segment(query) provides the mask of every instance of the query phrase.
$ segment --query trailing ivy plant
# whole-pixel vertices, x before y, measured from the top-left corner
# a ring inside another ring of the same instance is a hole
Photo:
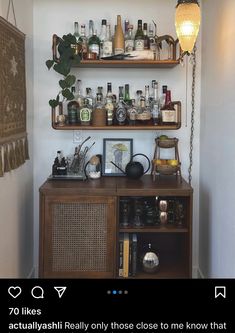
[[[56,45],[53,45],[53,60],[46,60],[46,65],[49,71],[52,67],[56,72],[63,75],[63,79],[59,80],[59,85],[61,89],[58,93],[55,99],[51,99],[48,104],[53,108],[57,107],[61,101],[67,100],[69,101],[74,99],[74,95],[71,90],[71,87],[75,84],[76,80],[75,76],[70,74],[72,66],[77,65],[80,63],[81,58],[79,53],[77,53],[77,47],[75,48],[74,46],[78,46],[75,36],[71,34],[67,34],[61,38],[55,35],[54,35],[53,39],[56,38]],[[56,57],[56,47],[59,54],[59,58]]]

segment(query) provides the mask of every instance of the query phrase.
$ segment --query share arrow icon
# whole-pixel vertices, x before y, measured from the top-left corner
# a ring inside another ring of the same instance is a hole
[[[64,287],[58,286],[59,287],[54,287],[54,288],[57,292],[60,299],[62,297],[64,293],[67,288],[68,287]]]

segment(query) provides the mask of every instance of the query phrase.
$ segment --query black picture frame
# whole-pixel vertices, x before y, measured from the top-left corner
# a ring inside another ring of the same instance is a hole
[[[103,148],[102,171],[102,176],[125,176],[125,167],[130,161],[133,154],[133,139],[125,138],[103,138]],[[118,167],[112,164],[111,161],[115,163]],[[121,168],[124,172],[120,171]],[[120,169],[117,168],[120,167]]]

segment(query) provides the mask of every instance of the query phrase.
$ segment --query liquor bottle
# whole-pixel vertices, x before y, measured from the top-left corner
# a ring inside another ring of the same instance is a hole
[[[80,39],[79,30],[79,26],[78,22],[74,22],[74,35],[76,39],[77,43],[79,43],[79,37]]]
[[[104,55],[104,40],[106,39],[107,31],[107,21],[106,19],[102,19],[101,30],[101,32],[99,36],[100,42],[100,57],[103,57]]]
[[[119,15],[117,15],[117,26],[114,37],[114,53],[115,55],[124,53],[125,45],[124,40],[124,36],[121,23],[121,16]]]
[[[94,21],[93,20],[89,20],[89,31],[88,40],[93,36],[94,32]]]
[[[80,108],[82,105],[83,107],[84,101],[84,97],[81,92],[81,81],[79,78],[76,82],[76,88],[75,99],[78,103]]]
[[[128,36],[128,34],[129,20],[125,20],[124,27],[125,27],[124,32],[124,38],[126,41],[126,37]]]
[[[107,94],[105,100],[105,106],[107,122],[107,125],[113,125],[114,119],[114,106],[113,99],[112,88],[112,84],[113,83],[109,82],[107,84]]]
[[[92,112],[92,124],[96,126],[105,126],[106,124],[106,111],[104,107],[104,105],[102,99],[102,94],[98,92],[96,96],[96,102],[94,108],[94,109]]]
[[[128,32],[126,37],[125,35],[125,52],[130,52],[134,50],[134,44],[133,29],[133,25],[129,25],[128,28]]]
[[[145,85],[145,105],[147,110],[148,108],[148,112],[150,108],[150,100],[149,89],[149,85]]]
[[[91,123],[92,108],[91,107],[87,98],[85,98],[84,103],[84,105],[79,109],[80,113],[80,117],[81,125],[86,126],[90,125]]]
[[[97,89],[97,95],[96,100],[98,96],[99,94],[102,104],[103,102],[103,87],[99,86]]]
[[[92,89],[90,88],[86,88],[86,94],[85,98],[88,102],[88,103],[92,109],[93,105],[94,107],[94,99],[92,93]]]
[[[151,104],[151,109],[153,124],[155,125],[159,125],[160,123],[160,111],[159,106],[158,89],[158,82],[154,81],[156,82],[153,82],[153,98]]]
[[[144,23],[143,25],[144,41],[144,49],[148,49],[146,50],[150,49],[150,40],[147,34],[147,23]]]
[[[124,102],[128,105],[132,104],[131,103],[130,95],[129,90],[129,84],[125,84],[124,100]]]
[[[164,106],[166,97],[167,85],[163,85],[162,88],[162,94],[159,101],[160,107],[161,108]]]
[[[144,49],[144,34],[142,28],[142,20],[138,20],[138,28],[136,32],[135,37],[134,46],[136,51],[143,51]]]
[[[137,101],[136,102],[137,112],[139,113],[143,112],[141,110],[141,102],[142,90],[137,90],[136,95],[137,93]]]
[[[167,89],[166,94],[165,104],[161,109],[161,114],[162,124],[167,125],[171,125],[176,123],[177,121],[177,113],[171,100],[171,91]]]
[[[116,119],[119,125],[124,125],[126,121],[126,119],[127,113],[126,108],[124,104],[123,87],[124,86],[120,86],[119,89],[119,100],[117,105],[116,114]]]
[[[69,102],[67,106],[68,112],[68,120],[69,124],[73,125],[78,123],[78,115],[79,105],[77,101],[75,100],[73,100]],[[74,85],[71,89],[72,92],[75,96],[75,88]]]
[[[80,45],[79,38],[80,38],[79,31],[79,26],[78,22],[74,22],[74,35],[76,39],[76,43],[78,43],[72,46],[75,50],[75,54],[78,54],[79,52],[79,43]]]
[[[132,99],[131,101],[131,105],[128,109],[127,113],[128,113],[129,120],[129,124],[131,125],[135,125],[136,123],[137,109],[135,105],[135,99]]]
[[[82,24],[81,27],[81,33],[79,39],[79,43],[81,44],[82,48],[82,54],[87,53],[87,49],[88,45],[87,44],[87,40],[85,28],[85,24]]]
[[[88,43],[89,52],[95,53],[96,54],[98,59],[99,59],[100,53],[100,40],[98,36],[97,37],[97,33],[98,32],[94,31],[93,35],[89,38]]]
[[[60,166],[61,158],[61,151],[57,151],[57,155],[52,166],[52,175],[58,175],[58,167]]]
[[[150,50],[151,50],[155,53],[156,53],[156,49],[157,49],[155,37],[154,32],[153,26],[150,22],[149,27],[149,31],[148,35],[150,44]]]
[[[111,56],[113,53],[113,45],[111,33],[111,28],[109,23],[107,26],[106,32],[106,36],[103,42],[103,57]]]

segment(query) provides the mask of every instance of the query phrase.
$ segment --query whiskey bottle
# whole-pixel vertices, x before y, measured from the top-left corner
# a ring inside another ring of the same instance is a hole
[[[119,89],[119,99],[116,110],[116,119],[119,125],[124,125],[126,121],[127,112],[126,109],[124,102],[123,91],[123,86],[120,86]]]
[[[113,83],[109,82],[107,84],[107,94],[105,100],[105,106],[107,122],[107,125],[113,125],[114,117],[114,106],[112,90],[112,84]]]
[[[144,23],[143,25],[144,41],[144,48],[145,50],[148,49],[146,50],[150,49],[150,40],[147,33],[147,23]]]
[[[79,110],[80,110],[80,117],[81,125],[86,126],[90,125],[91,123],[91,119],[92,109],[89,103],[89,100],[86,98],[85,97],[84,104]]]
[[[136,32],[135,37],[134,46],[136,51],[143,51],[144,49],[144,34],[142,28],[142,20],[138,20],[138,28]]]
[[[68,114],[68,120],[69,124],[73,125],[78,123],[78,115],[79,105],[77,101],[75,100],[73,100],[69,102],[67,106]],[[75,88],[74,85],[71,89],[72,93],[75,94]]]
[[[100,53],[100,40],[98,36],[97,37],[97,33],[98,32],[94,31],[93,35],[89,38],[88,43],[89,52],[95,53],[98,59],[99,59]]]
[[[109,23],[107,26],[106,32],[106,36],[103,42],[103,57],[107,57],[112,55],[113,53],[113,45],[111,33],[111,28]]]
[[[92,124],[95,126],[105,126],[106,124],[106,111],[103,104],[102,99],[102,94],[101,94],[98,92],[96,96],[96,103],[94,109],[92,113]]]
[[[165,105],[163,106],[161,110],[161,114],[162,124],[167,125],[172,125],[176,123],[177,121],[177,113],[171,100],[171,91],[167,89],[166,94]]]
[[[125,37],[125,51],[126,53],[130,52],[134,50],[134,44],[133,29],[133,25],[129,25],[128,27],[128,31],[126,36]]]
[[[124,40],[124,36],[121,23],[121,16],[119,15],[117,15],[117,25],[114,37],[114,53],[115,55],[124,53],[125,45]]]

